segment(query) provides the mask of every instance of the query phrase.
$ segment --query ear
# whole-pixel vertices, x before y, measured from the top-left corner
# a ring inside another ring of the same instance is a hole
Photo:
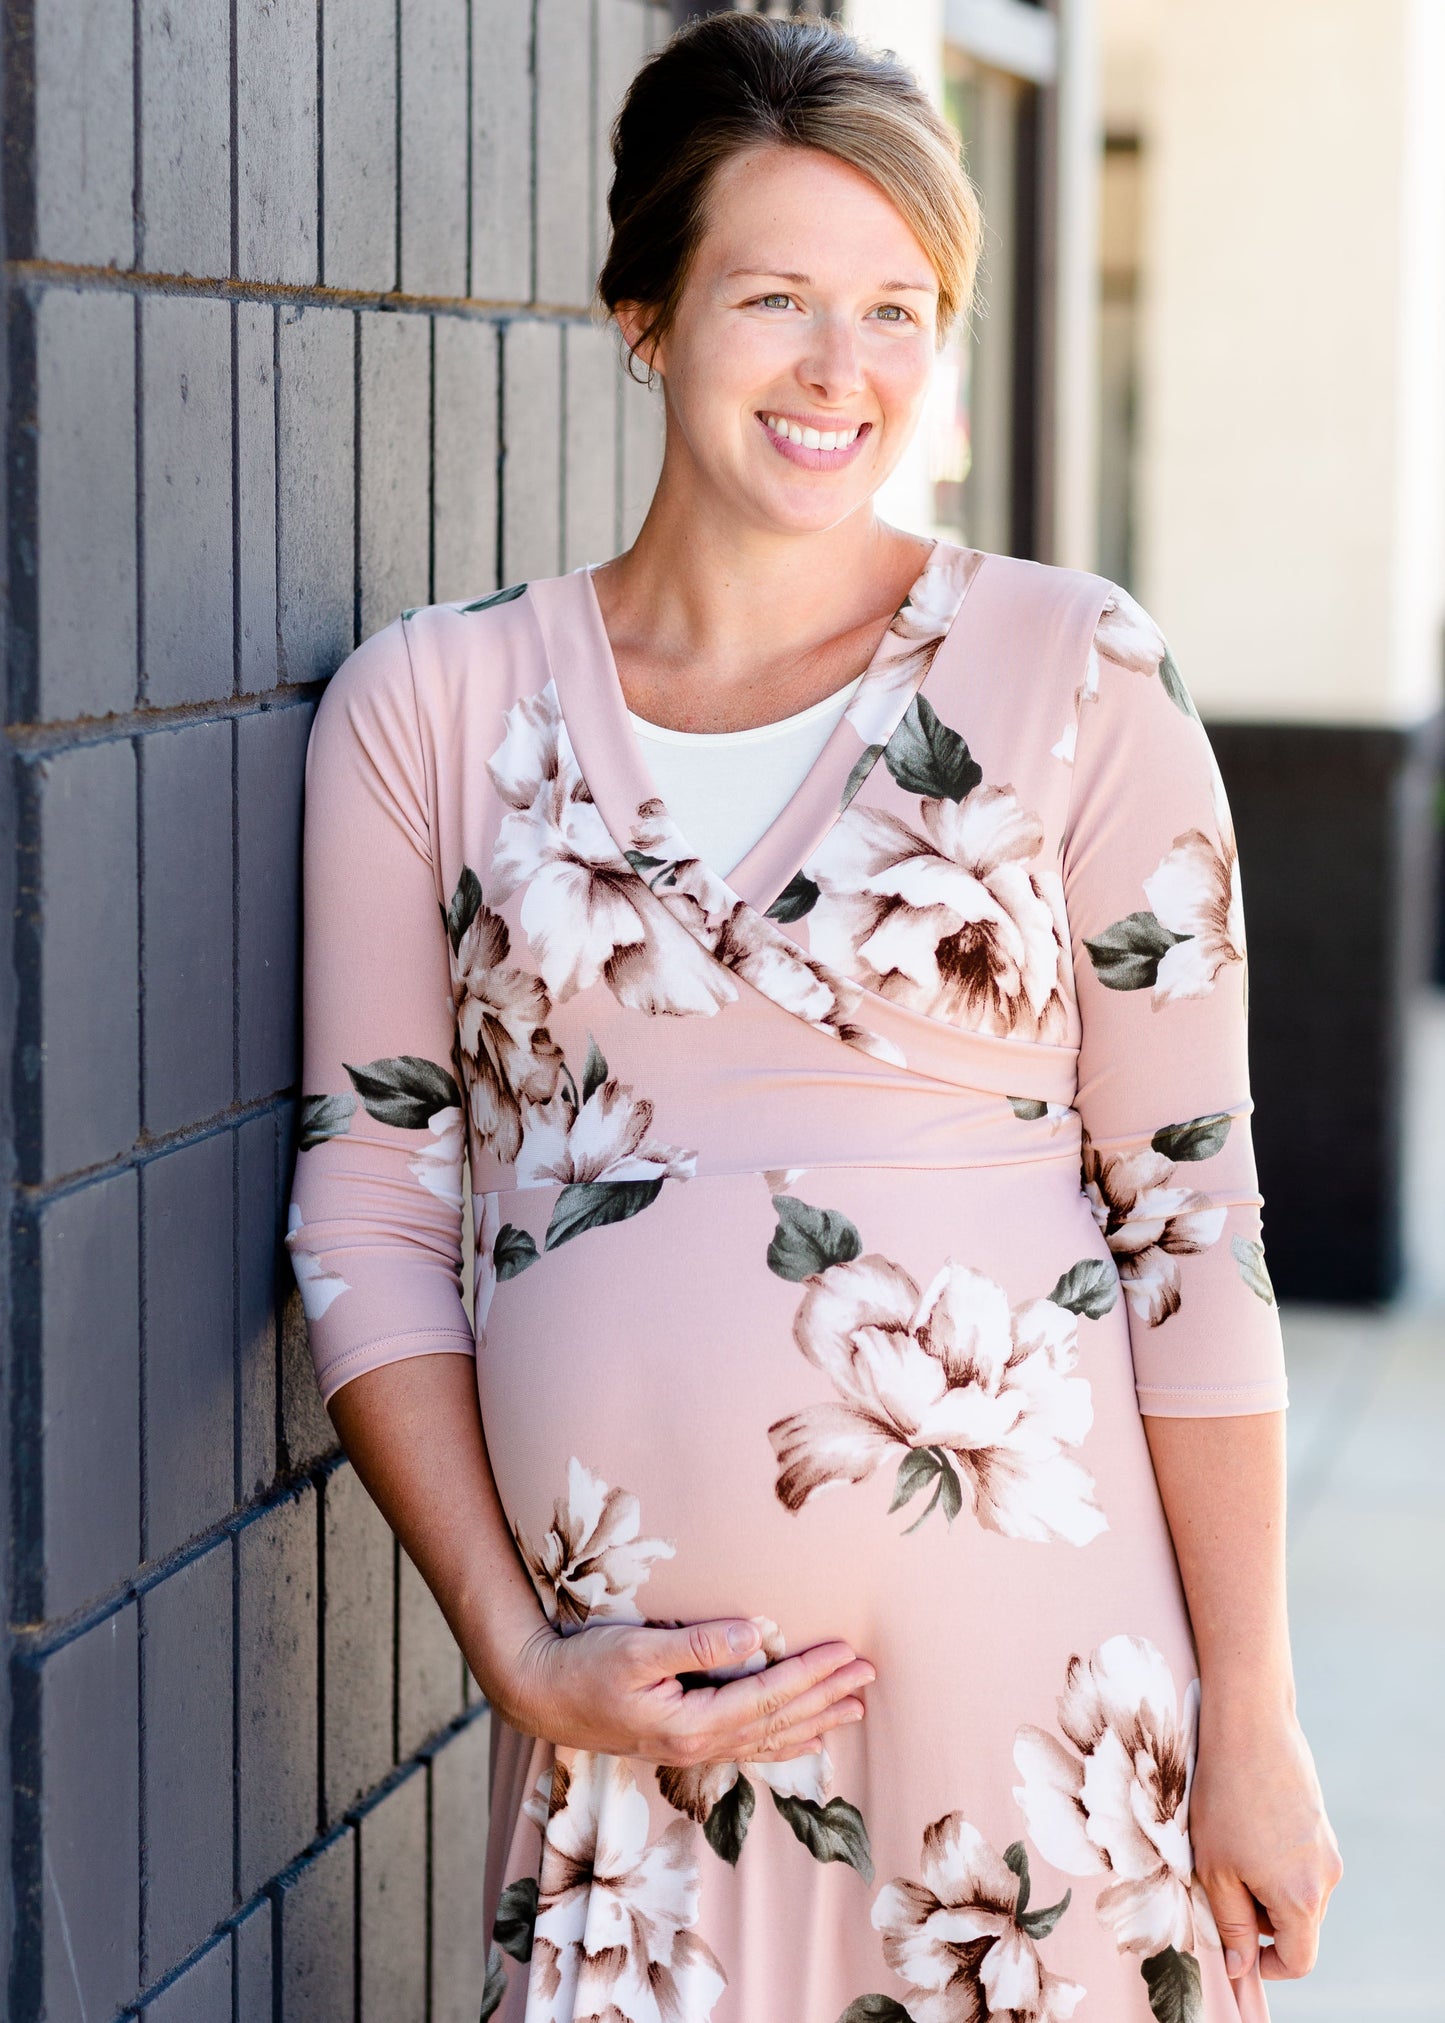
[[[658,336],[647,336],[646,332],[649,319],[647,305],[634,302],[621,302],[614,309],[614,318],[624,342],[637,363],[649,377],[655,372],[660,377],[665,376],[662,339]]]

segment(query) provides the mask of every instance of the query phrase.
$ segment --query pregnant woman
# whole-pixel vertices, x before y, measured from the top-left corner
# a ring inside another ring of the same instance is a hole
[[[484,2015],[512,2023],[1131,2023],[1264,2018],[1263,1979],[1306,1973],[1339,1861],[1293,1706],[1282,1580],[1284,1372],[1249,1135],[1244,942],[1234,835],[1209,743],[1155,623],[1099,578],[921,539],[881,522],[871,502],[915,431],[939,340],[968,302],[981,225],[951,137],[908,72],[823,23],[718,15],[680,32],[637,77],[618,122],[603,299],[667,405],[664,469],[636,544],[605,564],[402,615],[353,653],[321,701],[308,759],[306,867],[306,1098],[290,1238],[323,1392],[350,1458],[436,1594],[495,1713]],[[464,1159],[476,1242],[474,1315],[460,1294]]]

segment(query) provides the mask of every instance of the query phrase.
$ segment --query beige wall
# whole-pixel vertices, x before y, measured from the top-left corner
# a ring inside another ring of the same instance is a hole
[[[1445,590],[1445,131],[1445,8],[1431,0],[1165,0],[1103,0],[1106,98],[1113,119],[1139,118],[1147,151],[1143,271],[1143,401],[1138,520],[1138,591],[1166,627],[1199,702],[1218,717],[1411,722],[1438,707]]]

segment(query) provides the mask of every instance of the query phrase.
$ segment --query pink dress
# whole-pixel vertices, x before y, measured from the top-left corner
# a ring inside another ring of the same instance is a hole
[[[1261,1248],[1245,1044],[1245,952],[1234,836],[1211,749],[1157,627],[1102,579],[939,544],[803,787],[726,881],[698,861],[655,792],[635,743],[588,571],[403,615],[352,653],[319,705],[307,776],[305,1104],[289,1239],[324,1395],[384,1362],[437,1350],[472,1356],[498,1490],[547,1613],[568,1633],[594,1622],[759,1617],[770,1657],[839,1635],[877,1666],[865,1722],[831,1736],[823,1758],[673,1771],[498,1734],[485,1905],[494,1940],[481,2013],[511,2023],[1057,2023],[1223,2023],[1266,2016],[1260,1985],[1230,1986],[1186,1834],[1199,1688],[1190,1629],[1140,1416],[1272,1412],[1286,1400],[1278,1318]],[[460,1294],[463,1156],[475,1218],[475,1312]]]

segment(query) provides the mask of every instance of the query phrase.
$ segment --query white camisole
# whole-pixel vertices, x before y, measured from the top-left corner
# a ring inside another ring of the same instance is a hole
[[[801,786],[864,677],[860,675],[844,687],[806,709],[772,723],[737,731],[712,733],[685,732],[654,724],[631,711],[627,712],[647,769],[670,814],[699,858],[724,879],[766,831]]]

